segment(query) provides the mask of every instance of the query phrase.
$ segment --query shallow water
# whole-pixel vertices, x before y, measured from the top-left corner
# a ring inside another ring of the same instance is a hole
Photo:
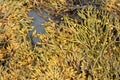
[[[44,34],[45,33],[45,29],[44,28],[41,24],[43,24],[45,21],[45,19],[44,19],[37,14],[37,12],[40,12],[38,11],[42,12],[42,15],[47,17],[51,17],[49,16],[43,11],[40,11],[39,9],[37,10],[31,10],[28,15],[29,16],[33,18],[33,21],[32,26],[34,26],[33,30],[29,32],[29,35],[31,39],[33,44],[35,44],[40,41],[37,37],[32,37],[32,34],[35,29],[37,33],[38,34]]]

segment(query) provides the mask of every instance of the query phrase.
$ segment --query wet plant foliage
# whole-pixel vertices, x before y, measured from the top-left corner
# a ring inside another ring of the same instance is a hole
[[[120,78],[120,13],[119,15],[120,9],[120,1],[118,0],[61,0],[0,0],[0,80],[119,80]],[[43,24],[45,28],[46,32],[45,34],[38,34],[35,32],[37,31],[33,32],[33,36],[37,36],[42,42],[39,42],[33,47],[31,39],[28,35],[29,31],[33,28],[32,24],[33,20],[32,18],[28,16],[29,11],[36,8],[39,8],[45,11],[50,15],[54,17],[53,19],[50,19]]]

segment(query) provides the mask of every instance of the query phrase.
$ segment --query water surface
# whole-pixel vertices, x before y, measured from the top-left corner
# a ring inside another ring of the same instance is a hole
[[[32,29],[29,33],[29,35],[31,39],[33,44],[35,44],[40,41],[37,37],[33,37],[32,34],[34,30],[35,31],[36,29],[37,34],[44,34],[45,33],[45,29],[44,28],[41,24],[43,24],[45,21],[45,19],[37,14],[40,12],[42,12],[42,15],[47,17],[51,17],[47,15],[48,14],[43,11],[39,9],[35,9],[37,10],[31,10],[28,15],[29,16],[33,18],[33,21],[32,26],[34,26],[33,30]]]

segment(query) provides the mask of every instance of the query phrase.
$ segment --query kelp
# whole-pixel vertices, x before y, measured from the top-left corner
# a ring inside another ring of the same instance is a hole
[[[112,79],[117,80],[120,78],[120,57],[120,20],[116,14],[111,13],[106,9],[104,5],[100,4],[101,8],[95,7],[95,3],[96,4],[100,3],[94,0],[89,3],[85,2],[89,0],[84,0],[84,5],[80,0],[42,0],[27,0],[23,1],[17,0],[9,1],[11,0],[0,0],[0,80],[24,80],[29,79],[34,80],[100,80],[108,80]],[[46,34],[36,34],[36,32],[33,33],[33,36],[37,36],[42,41],[37,43],[34,47],[31,43],[31,38],[27,35],[32,28],[31,24],[32,22],[32,18],[28,17],[28,12],[32,9],[39,7],[56,18],[60,18],[57,24],[55,19],[50,19],[42,25],[45,26]],[[71,16],[72,12],[75,11],[75,15]]]

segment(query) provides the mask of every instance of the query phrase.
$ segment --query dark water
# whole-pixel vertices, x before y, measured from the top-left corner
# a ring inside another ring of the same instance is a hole
[[[37,33],[38,34],[44,34],[45,33],[45,29],[44,28],[41,24],[43,24],[45,21],[45,19],[41,17],[36,13],[39,12],[37,13],[42,12],[42,15],[50,18],[50,16],[49,16],[43,11],[39,9],[35,10],[31,10],[28,15],[29,16],[33,18],[33,21],[32,26],[34,26],[33,30],[29,32],[29,35],[33,44],[37,44],[36,43],[41,41],[36,37],[33,37],[32,34],[35,29]],[[47,17],[47,19],[48,19],[48,18]]]

